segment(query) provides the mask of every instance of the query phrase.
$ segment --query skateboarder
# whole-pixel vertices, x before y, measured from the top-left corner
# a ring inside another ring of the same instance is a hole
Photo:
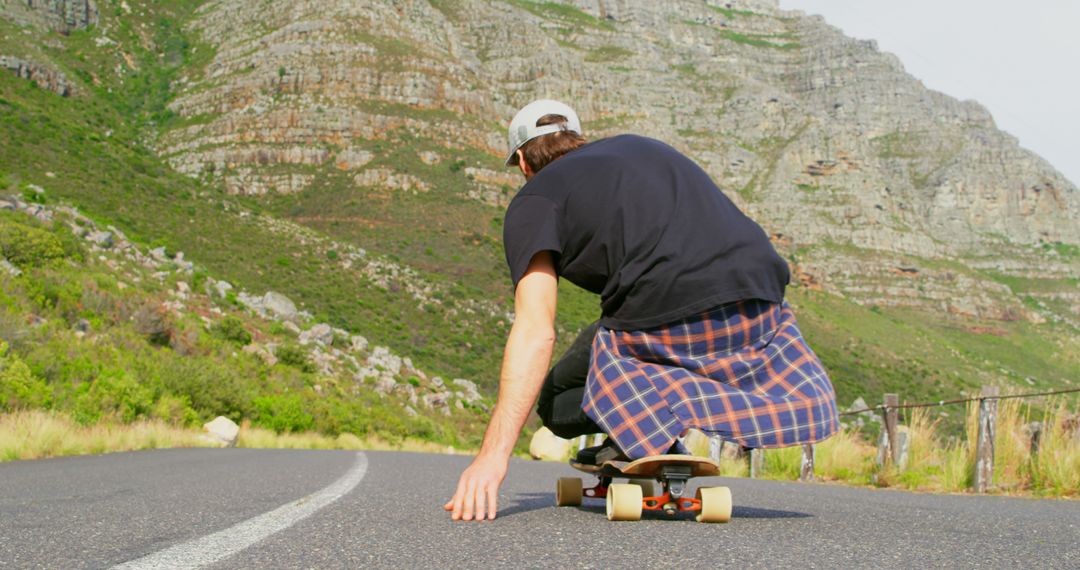
[[[562,438],[602,432],[609,435],[604,445],[579,452],[578,461],[597,463],[620,457],[633,459],[680,450],[677,438],[693,427],[752,448],[785,446],[821,441],[837,429],[834,390],[819,360],[807,345],[783,296],[790,272],[761,227],[740,212],[701,168],[670,146],[647,137],[623,135],[586,143],[575,111],[561,102],[539,99],[520,110],[510,124],[508,166],[518,166],[527,181],[507,209],[504,226],[504,248],[515,290],[515,318],[504,353],[498,398],[479,453],[460,478],[454,497],[444,506],[456,521],[496,517],[498,489],[506,473],[509,456],[535,401],[543,423]],[[600,296],[601,319],[581,333],[561,360],[548,370],[555,341],[554,322],[559,277]]]

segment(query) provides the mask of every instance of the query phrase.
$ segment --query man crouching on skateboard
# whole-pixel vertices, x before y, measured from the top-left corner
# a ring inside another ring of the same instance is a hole
[[[527,181],[506,210],[503,245],[515,290],[515,318],[504,352],[498,398],[479,453],[460,478],[454,497],[444,506],[456,521],[496,517],[498,489],[505,476],[512,449],[535,401],[543,424],[563,439],[599,432],[609,434],[603,445],[582,450],[576,459],[587,464],[683,451],[677,438],[692,427],[753,449],[819,442],[838,428],[833,387],[818,358],[806,344],[784,295],[790,272],[761,227],[740,212],[701,168],[667,144],[641,136],[623,135],[586,143],[575,111],[558,101],[538,100],[521,109],[510,124],[508,165],[520,168]],[[560,277],[600,296],[602,317],[581,333],[557,364],[548,371],[554,345],[557,284]]]

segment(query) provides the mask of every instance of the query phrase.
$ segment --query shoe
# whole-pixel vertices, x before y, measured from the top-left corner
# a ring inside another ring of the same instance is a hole
[[[607,438],[601,445],[581,449],[577,454],[576,461],[581,464],[598,466],[610,461],[630,461],[629,457],[625,455],[611,438]]]

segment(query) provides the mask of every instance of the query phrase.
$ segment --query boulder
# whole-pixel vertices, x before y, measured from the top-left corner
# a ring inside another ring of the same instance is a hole
[[[424,406],[430,409],[436,409],[440,411],[445,415],[449,416],[451,414],[449,406],[449,402],[453,394],[449,392],[441,392],[437,393],[424,395],[421,400]]]
[[[323,323],[319,323],[307,330],[300,333],[298,340],[300,344],[305,345],[313,342],[323,346],[327,346],[331,345],[334,339],[334,334],[332,328],[328,325]]]
[[[267,366],[273,366],[278,363],[278,359],[273,353],[274,346],[263,347],[256,344],[249,344],[251,345],[244,346],[242,350],[246,353],[257,355]]]
[[[395,391],[403,394],[408,400],[411,405],[417,405],[419,398],[416,389],[413,385],[406,383],[395,385]]]
[[[557,436],[546,427],[541,427],[533,436],[530,443],[529,450],[530,456],[537,460],[556,461],[563,461],[568,457],[572,446],[572,442]]]
[[[214,287],[218,293],[219,296],[223,298],[227,296],[228,291],[232,290],[233,286],[229,283],[225,281],[217,281],[214,283]]]
[[[110,248],[114,245],[113,234],[107,231],[93,231],[86,236],[87,240],[103,248]]]
[[[297,308],[294,302],[284,295],[276,292],[271,291],[266,293],[262,299],[262,303],[266,310],[273,315],[282,319],[291,321],[295,319],[297,315]]]
[[[389,372],[392,374],[396,374],[400,373],[403,363],[402,359],[398,356],[391,353],[389,348],[381,346],[375,346],[367,360],[368,364]]]
[[[85,334],[89,332],[91,328],[91,323],[86,319],[82,318],[77,320],[73,327],[75,331]]]
[[[6,259],[0,257],[0,269],[6,272],[12,276],[17,277],[21,275],[22,271],[17,267],[11,263]]]
[[[203,428],[206,433],[203,436],[204,440],[219,444],[224,447],[235,447],[239,433],[239,426],[231,420],[223,416],[219,416],[210,422],[204,424]]]
[[[350,340],[350,349],[355,352],[361,352],[366,350],[368,346],[368,341],[365,337],[358,335],[353,335]]]
[[[311,353],[311,361],[319,373],[324,375],[331,376],[336,374],[335,366],[336,361],[332,355],[323,352],[317,348]]]
[[[480,400],[481,396],[475,384],[468,380],[459,378],[452,381],[452,383],[462,389],[462,396],[466,402],[471,404]]]
[[[390,394],[396,387],[397,383],[393,377],[384,375],[379,377],[376,381],[375,386],[375,391],[382,395]]]

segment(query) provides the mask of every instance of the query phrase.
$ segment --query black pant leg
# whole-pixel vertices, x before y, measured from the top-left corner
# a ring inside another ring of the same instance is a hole
[[[592,343],[598,328],[598,322],[594,322],[582,331],[546,376],[538,401],[538,413],[544,425],[556,435],[567,439],[588,434],[601,433],[602,429],[593,422],[581,409],[585,386],[588,374]]]

